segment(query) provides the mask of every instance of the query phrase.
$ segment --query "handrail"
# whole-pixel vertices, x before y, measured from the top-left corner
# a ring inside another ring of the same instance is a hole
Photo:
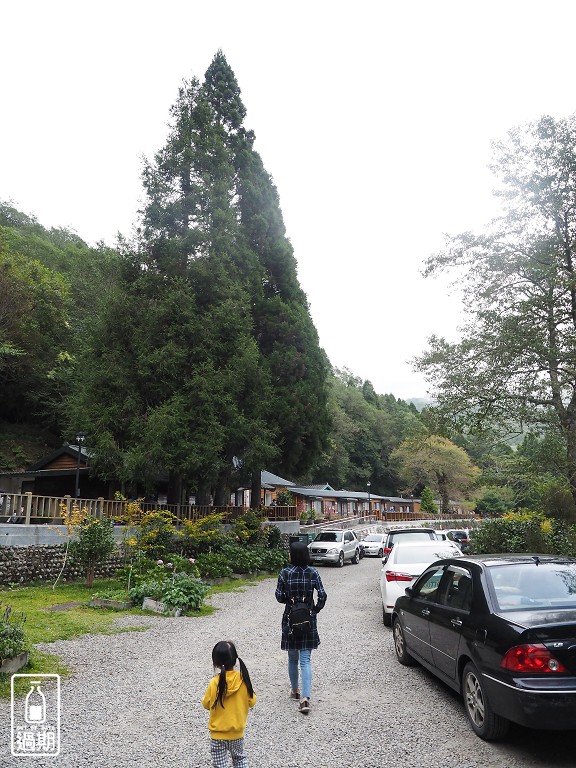
[[[75,503],[90,516],[120,521],[125,515],[128,501],[111,500],[100,497],[96,499],[81,498],[76,499],[68,495],[62,497],[34,495],[30,492],[22,493],[8,493],[0,492],[0,520],[21,523],[25,525],[62,522],[62,507],[69,511]],[[224,523],[229,524],[246,511],[247,507],[179,504],[163,504],[142,501],[139,505],[143,512],[165,510],[172,513],[179,522],[197,520],[212,514],[222,514]],[[307,530],[315,531],[327,526],[340,527],[349,526],[353,520],[360,525],[363,521],[380,522],[385,525],[399,522],[422,521],[422,513],[412,512],[386,512],[374,510],[371,514],[358,517],[336,517],[311,526],[306,526]],[[299,522],[301,512],[294,506],[268,506],[262,510],[269,522],[284,521]],[[450,512],[450,518],[456,521],[470,519],[470,514]],[[432,525],[439,524],[442,519],[431,517],[426,521]]]
[[[0,493],[0,518],[7,518],[6,522],[20,523],[25,525],[62,522],[62,506],[69,512],[75,503],[90,516],[119,521],[125,517],[128,501],[110,500],[100,497],[96,499],[81,498],[76,499],[68,495],[61,497],[43,496],[27,493]],[[248,508],[235,506],[228,506],[169,504],[143,502],[138,505],[143,512],[165,510],[173,514],[179,522],[196,520],[214,514],[222,514],[224,523],[229,524],[245,512]],[[300,518],[295,506],[276,506],[264,508],[264,513],[269,521],[290,520],[295,521]]]

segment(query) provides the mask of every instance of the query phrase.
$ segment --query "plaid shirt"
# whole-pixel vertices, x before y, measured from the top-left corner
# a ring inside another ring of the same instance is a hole
[[[300,650],[317,648],[320,643],[317,627],[316,615],[324,607],[327,597],[318,571],[314,567],[288,566],[282,570],[279,576],[275,596],[277,601],[286,604],[282,618],[282,631],[281,648],[285,650]],[[303,599],[312,609],[311,618],[312,629],[310,634],[304,638],[294,639],[289,636],[288,617],[288,607],[293,598]],[[314,589],[317,593],[317,601],[314,605]]]

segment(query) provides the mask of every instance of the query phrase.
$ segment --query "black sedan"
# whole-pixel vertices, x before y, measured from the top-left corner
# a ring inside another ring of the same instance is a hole
[[[442,560],[432,564],[396,602],[392,618],[395,649],[399,663],[408,666],[418,662],[464,696],[466,714],[475,733],[486,741],[504,737],[511,721],[533,728],[564,730],[576,729],[576,559],[545,555],[484,555]]]

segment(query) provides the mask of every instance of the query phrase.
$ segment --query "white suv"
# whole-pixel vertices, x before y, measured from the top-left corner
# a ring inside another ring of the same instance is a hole
[[[358,564],[360,557],[360,543],[354,532],[350,530],[322,530],[308,546],[312,563],[327,563],[336,565],[340,567],[344,565],[345,560],[350,560],[353,564]]]

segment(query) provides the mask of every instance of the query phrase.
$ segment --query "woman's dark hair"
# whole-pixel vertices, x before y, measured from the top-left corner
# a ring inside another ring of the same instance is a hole
[[[310,555],[307,545],[304,542],[298,541],[290,544],[290,560],[292,565],[305,567],[311,564]]]
[[[247,688],[250,698],[254,693],[253,688],[248,671],[244,663],[238,655],[234,644],[230,641],[220,641],[214,647],[212,653],[212,660],[214,667],[220,667],[220,673],[218,682],[217,697],[212,707],[213,709],[219,704],[224,708],[223,701],[227,691],[226,672],[234,668],[236,661],[239,663],[241,677]]]

